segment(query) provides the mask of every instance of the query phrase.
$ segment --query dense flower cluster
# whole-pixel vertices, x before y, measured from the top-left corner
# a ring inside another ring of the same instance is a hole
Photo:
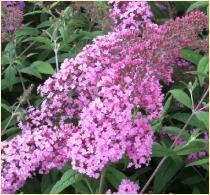
[[[138,191],[140,188],[138,185],[131,181],[127,179],[123,179],[120,184],[118,188],[118,192],[112,194],[138,194]],[[105,193],[107,194],[111,194],[111,190],[109,190]]]
[[[110,162],[117,162],[126,152],[130,159],[130,165],[138,168],[149,163],[152,150],[152,139],[153,135],[149,121],[160,116],[162,111],[163,96],[161,89],[160,80],[171,83],[173,69],[171,65],[175,63],[178,58],[183,47],[188,47],[198,40],[197,33],[205,28],[207,23],[207,17],[201,12],[194,12],[184,17],[171,21],[163,25],[146,25],[140,33],[138,29],[125,29],[97,37],[78,54],[75,59],[66,59],[62,65],[60,71],[47,80],[38,90],[44,99],[39,110],[30,106],[24,122],[20,122],[20,128],[24,131],[21,135],[9,141],[5,141],[2,146],[3,156],[2,187],[4,193],[12,193],[22,186],[27,178],[36,170],[44,173],[55,167],[60,168],[69,161],[73,169],[92,177],[98,178],[103,167]],[[137,192],[137,187],[129,187],[128,183],[124,182],[119,191]],[[145,111],[139,112],[133,118],[131,117],[135,108]]]
[[[25,5],[24,1],[4,1],[2,4],[3,8],[7,9],[12,7],[17,9],[18,10],[23,11],[25,7]]]
[[[110,17],[113,23],[113,28],[114,30],[133,29],[139,29],[140,27],[142,28],[147,24],[151,23],[151,18],[153,15],[147,2],[143,2],[139,1],[133,2],[113,1],[109,1],[112,5],[113,6],[110,11]]]
[[[180,58],[179,60],[178,58],[176,65],[181,68],[184,69],[188,70],[192,70],[194,67],[195,66],[191,63],[185,60]]]
[[[23,12],[25,5],[23,1],[17,1],[19,2],[13,1],[6,1],[2,2],[2,18],[1,16],[2,24],[2,29],[1,33],[2,37],[2,41],[4,41],[10,39],[15,30],[22,27],[23,16]]]

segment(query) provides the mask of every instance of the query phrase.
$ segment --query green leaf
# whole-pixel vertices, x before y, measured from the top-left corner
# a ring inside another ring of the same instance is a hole
[[[55,2],[50,5],[50,9],[51,9],[55,7],[59,4],[62,3],[58,1],[56,2]]]
[[[138,176],[142,175],[147,172],[152,170],[152,168],[150,167],[143,167],[137,170],[135,170],[135,173],[129,177],[130,179],[130,180],[134,181],[138,179],[139,178],[141,178]]]
[[[57,182],[58,177],[59,173],[59,170],[55,168],[53,170],[52,168],[50,172],[52,180]]]
[[[20,72],[27,74],[32,75],[40,79],[42,79],[42,76],[41,75],[36,68],[29,66],[30,67],[26,67],[20,70]]]
[[[68,39],[67,43],[70,43],[80,39],[84,36],[82,33],[73,33],[75,34],[70,34],[72,35],[68,37]]]
[[[51,21],[47,20],[48,21],[45,21],[41,23],[37,26],[36,27],[36,28],[40,28],[49,27],[51,25]]]
[[[79,28],[88,29],[89,25],[89,21],[87,17],[85,15],[79,14],[77,15],[76,15],[72,18],[71,19],[68,24],[76,28]]]
[[[8,85],[7,81],[5,80],[7,79],[2,79],[1,82],[1,90],[3,90],[7,89]],[[21,83],[21,81],[19,77],[15,77],[14,80],[13,86],[14,85],[20,83]],[[26,82],[26,80],[27,79],[23,78],[23,82]]]
[[[186,167],[195,166],[203,165],[204,164],[208,164],[209,162],[209,158],[207,157],[205,158],[203,158],[192,162],[186,165]]]
[[[43,12],[44,11],[38,10],[36,11],[29,12],[23,15],[25,16],[34,15],[35,14],[39,14]]]
[[[26,57],[28,58],[37,54],[39,53],[29,53]]]
[[[157,157],[168,156],[172,156],[176,155],[172,149],[168,148],[167,148],[163,146],[158,143],[154,142],[153,145],[152,153],[152,157]]]
[[[91,194],[91,193],[89,189],[85,184],[84,181],[79,181],[81,182],[78,182],[71,185],[75,188],[76,191],[82,194]]]
[[[197,186],[193,186],[193,189],[192,194],[201,194],[201,192]]]
[[[196,78],[192,85],[192,90],[193,92],[198,85],[198,79]]]
[[[110,7],[107,1],[97,1],[95,2],[97,6],[97,7],[101,9],[101,10],[105,10],[104,11],[109,9]]]
[[[57,177],[59,173],[59,171],[55,169],[53,169],[47,174],[42,176],[41,188],[41,192],[44,194],[48,194],[57,181],[58,177]]]
[[[64,42],[65,43],[69,42],[68,41],[69,34],[68,33],[67,28],[61,27],[60,26],[59,31]]]
[[[43,45],[36,47],[39,49],[48,50],[52,51],[53,49],[52,45]]]
[[[199,120],[205,125],[207,131],[209,128],[209,112],[199,111],[198,110],[195,114],[195,115],[198,119]]]
[[[156,3],[151,3],[150,5],[152,13],[154,14],[155,18],[159,19],[157,20],[161,20],[166,16],[164,14],[157,5],[154,4]]]
[[[9,117],[2,121],[1,124],[1,128],[4,129],[5,129],[6,126],[11,117],[10,115]],[[15,118],[15,116],[10,123],[8,127],[8,128],[15,124],[17,122]]]
[[[207,56],[203,56],[205,57],[202,57],[198,64],[197,68],[197,72],[201,73],[206,74],[208,73],[209,65],[209,60]],[[202,87],[204,79],[204,78],[206,78],[200,75],[198,75],[199,81]]]
[[[97,31],[91,32],[83,31],[79,31],[84,34],[84,38],[83,36],[82,40],[91,40],[96,37],[102,35],[104,35],[103,31]]]
[[[74,56],[76,55],[71,52],[67,53],[64,53],[59,55],[58,61],[59,63],[63,62],[66,58],[71,58],[76,57]],[[55,57],[53,57],[49,59],[46,61],[49,63],[55,63]]]
[[[51,42],[50,39],[49,39],[46,37],[31,37],[26,40],[31,41],[35,41],[35,42],[44,44],[47,48],[48,46],[48,49],[53,50],[53,47]]]
[[[11,112],[11,109],[9,105],[2,103],[1,102],[1,107],[6,110],[6,111]]]
[[[194,175],[196,176],[192,176],[188,178],[181,181],[181,183],[188,185],[193,185],[199,183],[203,181],[202,177],[200,176]]]
[[[11,64],[10,67],[9,65],[5,71],[5,79],[7,86],[11,91],[13,86],[13,85],[15,81],[15,76],[17,72],[15,68],[15,66],[14,68]]]
[[[39,59],[41,61],[47,61],[47,59],[50,55],[52,51],[48,50],[43,50],[45,51],[40,52],[37,57],[37,59]],[[56,61],[52,62],[55,63],[55,62]],[[50,63],[49,61],[48,63]]]
[[[177,113],[173,115],[172,114],[171,118],[175,119],[184,123],[186,123],[191,114],[187,113]],[[199,120],[198,120],[196,116],[194,115],[190,121],[189,124],[190,126],[197,127],[203,129],[205,129],[205,125]]]
[[[16,37],[23,36],[27,36],[28,35],[33,36],[38,34],[39,33],[37,29],[35,28],[27,27],[23,27],[25,28],[17,29],[15,32]]]
[[[122,159],[124,166],[123,170],[124,169],[126,169],[128,167],[130,160],[127,154],[125,154]]]
[[[209,4],[209,2],[207,1],[198,1],[194,3],[190,5],[190,6],[187,10],[187,12],[189,12],[195,9],[206,8]]]
[[[209,165],[205,164],[203,164],[199,166],[201,166],[201,167],[208,171],[209,171]]]
[[[73,184],[82,180],[83,176],[83,175],[80,174],[70,169],[71,170],[69,170],[63,174],[63,175],[60,180],[55,183],[57,184],[55,184],[50,192],[50,194],[56,194],[61,192],[65,189]]]
[[[181,58],[182,58],[196,65],[198,65],[199,62],[202,57],[202,55],[197,52],[196,52],[191,49],[189,49],[185,48],[187,49],[183,49],[181,53]]]
[[[52,187],[51,184],[52,183],[51,179],[50,174],[47,174],[42,176],[41,187],[41,191],[42,193],[46,192],[46,189],[49,189],[47,188]],[[49,194],[49,191],[48,192]]]
[[[11,111],[12,109],[10,107],[9,103],[7,103],[6,100],[5,102],[3,98],[1,101],[1,120],[3,121],[4,120],[11,115]]]
[[[1,135],[7,134],[7,136],[12,137],[10,136],[14,136],[21,132],[22,131],[18,128],[16,127],[13,127],[9,128],[4,131],[3,130]]]
[[[208,74],[196,71],[187,71],[183,74],[190,74],[199,76],[204,78],[208,78],[210,76]]]
[[[108,181],[111,185],[117,189],[122,180],[123,179],[127,179],[127,176],[122,172],[118,170],[112,166],[108,166],[107,168],[106,177]]]
[[[37,69],[40,73],[47,74],[54,74],[55,71],[54,70],[52,66],[48,62],[40,61],[35,61],[37,62],[33,62],[31,65],[31,67],[33,67]]]
[[[158,171],[155,177],[154,182],[154,193],[161,193],[167,185],[180,169],[183,165],[183,161],[181,157],[172,158],[168,157],[170,158],[167,158]]]
[[[171,126],[165,126],[164,129],[164,131],[170,134],[174,135],[178,135],[180,133],[181,129],[177,127]],[[182,133],[180,137],[187,141],[189,140],[190,136],[191,135],[187,132],[186,131],[182,132]]]
[[[192,141],[191,142],[181,146],[179,146],[176,148],[175,149],[176,154],[179,155],[186,155],[190,154],[194,152],[203,151],[208,149],[208,142],[200,139],[198,140],[199,139]]]
[[[164,111],[166,114],[169,109],[171,104],[172,98],[172,96],[169,96],[164,105]]]
[[[40,187],[40,182],[38,178],[34,177],[29,179],[28,179],[23,188],[21,188],[21,193],[24,194],[29,194],[33,192],[33,193],[37,194],[41,194]]]
[[[194,129],[191,133],[190,137],[187,144],[188,144],[193,141],[194,141],[199,137],[201,133],[200,129]]]
[[[8,54],[2,55],[1,61],[2,60],[1,62],[3,66],[4,65],[9,64],[10,60],[9,55]]]
[[[12,61],[14,59],[15,53],[15,47],[13,43],[14,42],[10,42],[6,45],[5,49],[6,55],[9,59],[9,61]]]
[[[170,91],[174,98],[189,108],[190,108],[192,107],[190,98],[189,97],[185,92],[179,89],[173,89],[175,90],[170,90]]]
[[[162,126],[162,124],[158,124],[153,126],[152,127],[153,132],[159,132],[161,130]]]
[[[159,132],[162,127],[162,121],[159,119],[154,119],[150,121],[150,123],[152,126],[153,133],[154,132]],[[139,110],[138,110],[135,112],[134,113],[133,117],[136,117],[136,115]]]

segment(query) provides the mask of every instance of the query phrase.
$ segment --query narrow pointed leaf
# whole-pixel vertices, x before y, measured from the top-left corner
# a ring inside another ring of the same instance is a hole
[[[192,107],[190,98],[189,97],[185,92],[179,89],[173,89],[175,90],[170,90],[171,93],[175,99],[183,104],[189,108],[190,108]]]
[[[61,192],[68,187],[77,182],[81,181],[83,176],[81,174],[77,173],[74,171],[70,169],[71,170],[69,170],[63,174],[63,175],[59,181],[54,185],[50,192],[50,194],[56,194]]]

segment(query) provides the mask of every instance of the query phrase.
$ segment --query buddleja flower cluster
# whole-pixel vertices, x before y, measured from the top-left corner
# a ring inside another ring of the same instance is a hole
[[[114,193],[113,194],[134,194],[138,194],[138,191],[140,188],[138,185],[131,181],[127,179],[123,179],[120,184],[118,188],[118,192]],[[107,194],[112,194],[112,193],[111,192],[111,190],[109,190],[105,193]]]
[[[151,11],[147,2],[143,2],[139,1],[135,2],[126,2],[126,3],[122,1],[123,2],[117,1],[109,1],[112,6],[113,6],[111,10],[110,11],[110,17],[112,21],[113,25],[113,30],[119,31],[125,29],[137,29],[142,28],[147,24],[152,23],[151,20],[151,19],[153,15]]]
[[[3,2],[2,3],[2,18],[1,16],[2,24],[2,29],[1,33],[2,37],[2,41],[8,40],[12,38],[11,37],[15,30],[20,28],[24,25],[22,25],[23,17],[23,12],[25,5],[26,4],[22,1],[5,1]]]
[[[37,171],[41,173],[46,173],[53,168],[61,168],[66,163],[70,163],[73,169],[94,178],[98,178],[102,169],[110,162],[115,163],[126,154],[130,157],[129,167],[139,168],[143,165],[148,165],[152,151],[152,142],[153,134],[149,122],[153,119],[159,117],[163,109],[162,103],[164,97],[161,91],[160,79],[167,83],[172,81],[173,64],[177,61],[182,48],[189,47],[199,41],[197,34],[207,26],[207,16],[200,12],[194,12],[182,18],[178,18],[174,21],[170,21],[160,26],[151,23],[145,24],[142,30],[126,28],[119,31],[110,32],[106,35],[97,37],[78,54],[75,59],[66,59],[61,66],[61,70],[47,80],[38,90],[40,94],[44,99],[39,109],[30,107],[24,121],[20,121],[19,126],[22,130],[22,134],[9,141],[2,142],[2,183],[3,193],[13,193],[23,186],[27,178]],[[140,9],[144,9],[143,4],[138,4]],[[136,9],[130,13],[137,14]],[[123,2],[124,6],[129,3]],[[131,2],[129,8],[132,9]]]

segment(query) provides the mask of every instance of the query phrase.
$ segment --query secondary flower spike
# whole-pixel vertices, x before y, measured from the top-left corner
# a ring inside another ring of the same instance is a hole
[[[118,188],[118,192],[114,193],[111,193],[111,190],[109,190],[105,193],[108,194],[138,194],[138,192],[140,188],[138,185],[131,181],[127,179],[123,179],[120,184]]]

